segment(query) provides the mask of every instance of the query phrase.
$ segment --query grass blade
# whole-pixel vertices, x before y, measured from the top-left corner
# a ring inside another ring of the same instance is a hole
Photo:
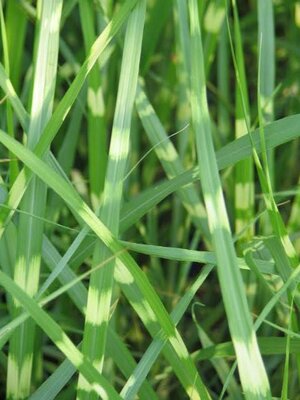
[[[62,0],[52,0],[39,3],[40,18],[38,28],[37,53],[30,121],[28,133],[28,147],[32,149],[40,138],[41,132],[51,116],[55,86],[58,52],[58,43],[60,18],[62,6]],[[14,280],[30,296],[34,296],[38,289],[39,282],[43,223],[40,219],[29,217],[33,212],[40,218],[44,217],[46,202],[46,185],[35,177],[34,177],[20,207],[25,212],[20,215],[18,231],[16,263],[14,273]],[[32,320],[23,324],[20,328],[11,338],[8,361],[7,378],[7,396],[20,399],[27,398],[31,388],[33,357],[35,338],[35,328]],[[18,316],[21,307],[20,303],[16,303],[14,314]]]
[[[240,242],[249,242],[254,234],[254,228],[251,222],[253,220],[254,212],[253,161],[251,157],[249,159],[241,161],[235,166],[235,232],[244,232]],[[246,134],[248,125],[250,127],[250,112],[246,74],[241,31],[237,5],[235,0],[232,1],[234,18],[234,32],[236,60],[235,64],[237,80],[236,87],[235,134],[237,138]]]
[[[141,0],[128,19],[123,55],[117,101],[113,125],[107,170],[106,181],[103,196],[103,202],[100,212],[100,216],[104,223],[110,228],[114,235],[118,236],[119,224],[119,218],[123,188],[123,179],[125,174],[130,142],[130,131],[131,119],[137,84],[146,7],[146,2]],[[104,268],[94,272],[91,276],[89,288],[83,343],[83,352],[101,372],[103,367],[109,318],[113,287],[114,260]],[[96,247],[93,258],[93,264],[97,265],[107,258],[109,252],[101,242]],[[89,387],[79,378],[78,399],[95,399],[94,394],[90,393]]]
[[[90,187],[92,203],[96,209],[99,207],[100,196],[104,187],[105,174],[107,161],[106,142],[106,135],[105,110],[102,87],[101,76],[101,72],[97,63],[91,71],[88,78],[88,93],[87,97],[88,115],[88,150]],[[86,53],[90,52],[90,48],[95,40],[94,18],[92,4],[84,0],[79,0],[79,4],[80,16],[82,24]]]
[[[211,128],[206,95],[206,90],[200,27],[199,22],[198,6],[196,0],[191,0],[189,9],[190,13],[192,58],[191,71],[191,103],[193,123],[195,132],[201,183],[214,247],[218,263],[218,274],[229,326],[237,357],[241,382],[246,398],[251,400],[265,398],[271,399],[270,390],[268,380],[258,347],[244,291],[242,279],[238,269],[236,256],[234,248],[218,171],[217,164],[211,134]]]
[[[273,96],[275,88],[275,39],[274,28],[273,5],[271,0],[262,1],[257,3],[258,19],[258,46],[261,47],[261,54],[260,65],[261,73],[260,82],[261,104],[263,111],[263,118],[264,122],[269,123],[274,119],[274,111]],[[268,151],[268,161],[271,179],[271,181],[274,185],[274,155],[273,151]]]

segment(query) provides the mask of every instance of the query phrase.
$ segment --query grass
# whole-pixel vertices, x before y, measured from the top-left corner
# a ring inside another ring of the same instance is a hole
[[[35,2],[7,0],[1,3],[0,15],[2,56],[0,66],[1,103],[0,148],[0,282],[1,292],[0,331],[0,397],[10,399],[185,399],[298,399],[300,383],[299,281],[299,142],[300,130],[297,31],[299,27],[298,6],[290,2],[190,1],[126,0],[122,1],[40,0]]]

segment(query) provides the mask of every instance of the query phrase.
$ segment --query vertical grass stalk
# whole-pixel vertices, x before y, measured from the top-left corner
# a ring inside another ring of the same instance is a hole
[[[212,138],[210,120],[207,102],[203,52],[197,0],[191,0],[189,4],[191,37],[191,101],[192,117],[196,138],[196,143],[201,182],[214,249],[216,254],[219,280],[230,331],[236,354],[241,382],[246,399],[271,399],[270,389],[267,376],[259,350],[248,307],[242,279],[238,266],[230,228],[215,155]]]
[[[275,88],[275,39],[273,9],[273,5],[272,0],[257,1],[258,21],[258,47],[260,50],[260,85],[261,103],[263,119],[264,124],[267,124],[273,121],[274,115],[274,111],[273,96]],[[272,185],[274,186],[274,151],[272,150],[267,151],[268,157],[268,163]]]
[[[8,43],[7,36],[7,30],[6,25],[4,19],[2,1],[1,2],[0,15],[1,27],[1,31],[3,51],[4,64],[7,75],[10,76],[10,47]],[[6,103],[6,116],[7,130],[9,134],[13,137],[15,136],[14,131],[14,125],[13,110],[11,105],[8,100]],[[14,156],[11,152],[9,155],[10,160],[9,165],[9,174],[10,186],[12,185],[18,174],[18,163]],[[22,41],[22,37],[20,40]]]
[[[100,68],[97,62],[89,74],[88,81],[87,106],[88,106],[88,148],[89,174],[91,198],[94,208],[98,209],[101,194],[103,190],[107,159],[106,139],[105,118],[104,119],[105,109],[103,95],[102,91],[101,74]],[[82,24],[84,41],[87,55],[93,43],[94,43],[96,36],[94,27],[93,4],[84,0],[79,0],[80,15]]]
[[[27,146],[32,150],[39,140],[44,127],[51,117],[57,70],[59,28],[62,4],[61,0],[38,1],[37,48],[29,129],[28,133]],[[14,276],[15,282],[30,296],[34,296],[38,289],[40,269],[43,223],[40,219],[34,218],[30,215],[36,215],[43,218],[46,204],[46,185],[34,176],[22,202],[21,209],[26,212],[20,215],[18,231],[17,254]],[[35,326],[32,319],[21,326],[11,339],[8,360],[7,387],[7,398],[26,399],[30,391],[34,345],[35,339]],[[21,305],[15,301],[15,315],[19,313]]]
[[[129,154],[131,118],[137,85],[146,6],[146,1],[141,0],[129,17],[126,31],[118,92],[111,139],[103,199],[100,213],[100,217],[116,236],[119,234],[119,221],[123,190],[123,183]],[[114,279],[113,280],[115,262],[113,261],[104,268],[93,273],[90,280],[83,343],[83,352],[101,372],[103,365],[106,345],[106,341]],[[86,383],[83,378],[79,378],[78,399],[95,399],[95,394],[90,391],[90,387]],[[97,244],[93,258],[93,265],[100,264],[111,252],[102,244]]]
[[[254,215],[254,196],[253,173],[253,163],[252,158],[238,162],[235,168],[235,229],[236,233],[244,232],[240,240],[242,242],[249,242],[254,233],[254,228],[252,222]],[[238,138],[247,133],[247,128],[250,124],[250,111],[244,58],[239,18],[237,6],[235,0],[232,1],[234,18],[234,29],[235,49],[237,74],[240,81],[236,83],[235,126],[235,136]]]

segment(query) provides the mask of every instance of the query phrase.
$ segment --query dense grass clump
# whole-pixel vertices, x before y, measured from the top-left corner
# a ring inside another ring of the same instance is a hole
[[[1,293],[0,326],[0,399],[63,399],[235,399],[300,399],[299,281],[300,221],[299,160],[300,115],[299,90],[299,57],[300,5],[295,1],[177,0],[7,0],[1,2],[0,125],[0,289]]]

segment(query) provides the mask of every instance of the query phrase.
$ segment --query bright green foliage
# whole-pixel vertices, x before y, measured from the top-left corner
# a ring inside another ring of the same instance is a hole
[[[179,400],[299,398],[300,382],[299,283],[300,216],[299,167],[300,106],[299,97],[299,44],[300,10],[298,2],[222,0],[92,0],[7,0],[0,3],[0,85],[1,89],[0,114],[0,399],[63,400],[76,399]]]

